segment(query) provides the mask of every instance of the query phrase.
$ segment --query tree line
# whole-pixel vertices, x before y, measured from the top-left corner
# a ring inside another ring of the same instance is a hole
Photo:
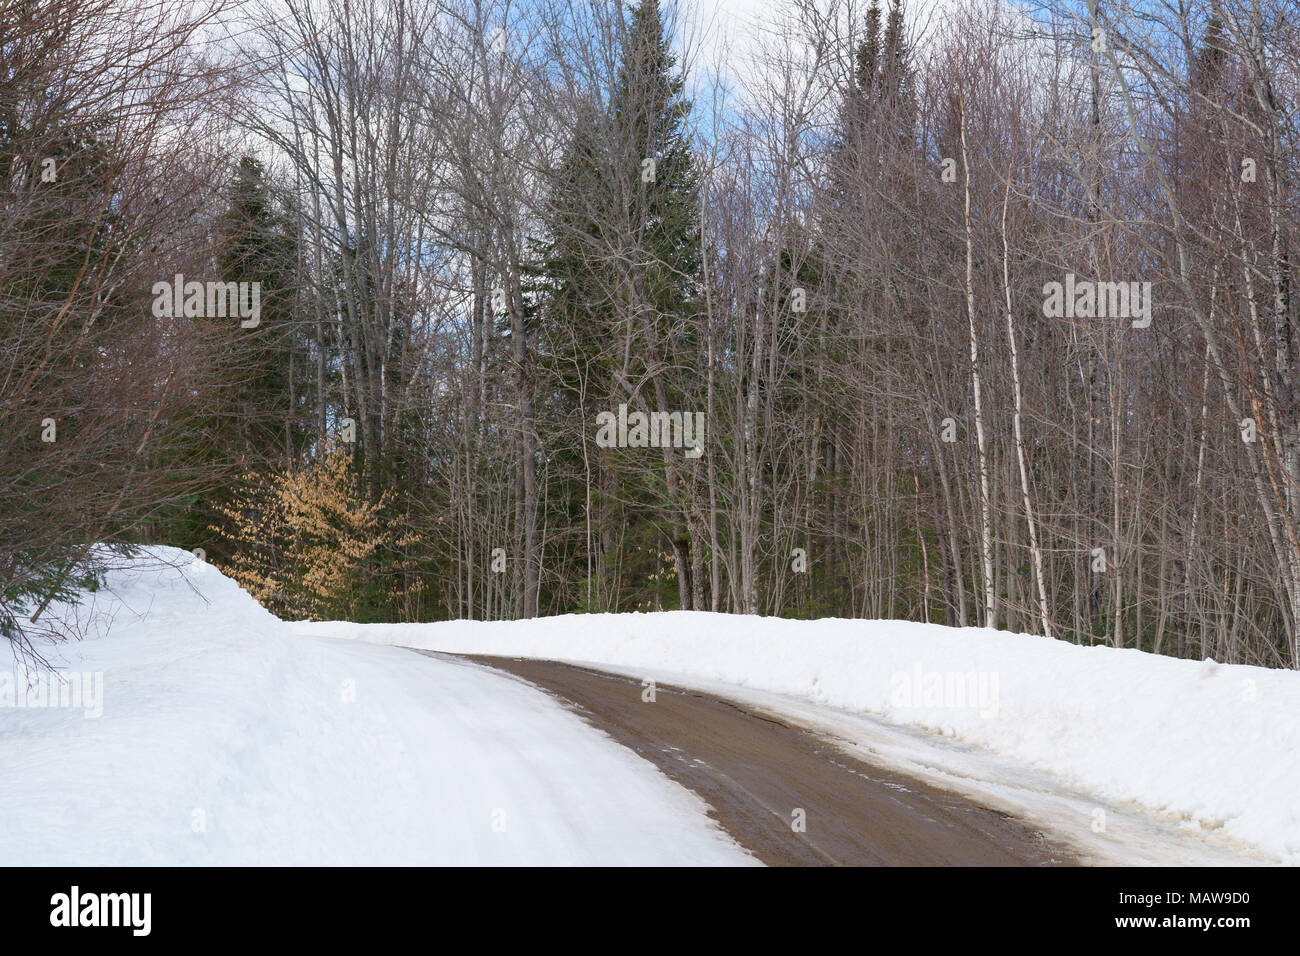
[[[1190,657],[1294,667],[1300,660],[1300,397],[1296,390],[1297,94],[1300,36],[1283,0],[1193,0],[1174,6],[1091,0],[952,5],[922,19],[898,0],[796,0],[765,26],[756,48],[719,71],[686,0],[375,0],[212,1],[0,0],[0,422],[0,630],[20,643],[40,631],[47,603],[89,585],[112,555],[152,542],[197,550],[282,616],[406,621],[669,609],[812,617],[892,618],[990,627]],[[256,315],[214,309],[188,282],[259,291]],[[159,288],[175,303],[158,317]]]

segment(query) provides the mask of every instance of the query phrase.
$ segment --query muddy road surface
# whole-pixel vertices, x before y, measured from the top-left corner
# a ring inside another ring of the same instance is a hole
[[[1052,866],[1077,863],[1072,852],[1019,821],[913,779],[854,759],[815,735],[717,697],[660,683],[655,686],[652,703],[644,683],[632,678],[551,661],[463,655],[463,659],[506,671],[557,697],[594,726],[659,767],[667,776],[704,798],[717,822],[740,844],[768,865]]]

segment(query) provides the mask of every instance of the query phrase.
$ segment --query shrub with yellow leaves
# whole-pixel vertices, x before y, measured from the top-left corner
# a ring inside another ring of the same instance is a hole
[[[346,449],[335,444],[301,467],[280,473],[252,473],[244,475],[231,499],[216,506],[223,522],[209,529],[226,541],[232,556],[221,568],[260,602],[279,616],[305,620],[354,619],[376,575],[375,558],[392,536],[382,519],[388,496],[372,501],[367,497]]]

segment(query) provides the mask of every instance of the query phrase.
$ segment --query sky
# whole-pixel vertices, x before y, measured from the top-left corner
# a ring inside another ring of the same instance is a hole
[[[758,51],[761,38],[794,6],[792,0],[680,0],[684,14],[684,28],[678,30],[679,42],[689,46],[691,34],[697,35],[698,56],[694,57],[696,69],[719,72],[736,80],[742,80],[748,73],[747,63]],[[932,32],[944,13],[959,6],[962,0],[904,0],[905,15],[910,30],[923,34]],[[865,17],[870,0],[856,0],[856,17]],[[828,0],[819,0],[818,7],[824,12],[829,5]],[[881,8],[886,8],[890,0],[881,0]],[[847,0],[841,0],[840,7],[847,6]],[[1016,6],[1016,0],[1002,0]],[[981,0],[987,3],[997,0]]]

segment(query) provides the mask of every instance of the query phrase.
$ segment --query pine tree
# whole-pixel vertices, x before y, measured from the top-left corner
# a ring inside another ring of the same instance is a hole
[[[123,163],[100,134],[107,122],[94,118],[60,127],[37,119],[20,107],[21,85],[15,77],[0,76],[0,126],[0,168],[8,172],[0,187],[0,205],[6,212],[0,233],[0,331],[9,371],[0,406],[0,423],[8,437],[0,448],[0,486],[7,492],[0,524],[0,638],[10,639],[20,655],[43,661],[32,640],[38,636],[62,636],[57,623],[33,624],[49,603],[75,600],[77,589],[95,587],[101,562],[113,552],[132,553],[132,549],[111,541],[99,549],[89,549],[88,540],[107,539],[142,512],[129,499],[111,516],[86,511],[83,497],[68,490],[112,482],[126,466],[117,463],[123,448],[134,448],[142,430],[127,410],[99,407],[108,363],[127,334],[120,327],[122,317],[132,314],[133,292],[95,277],[86,279],[86,264],[129,260],[134,248],[119,211],[109,202]],[[99,442],[68,454],[57,454],[63,446],[43,443],[35,424],[50,420],[62,435],[95,434]]]
[[[605,109],[590,102],[580,113],[552,189],[542,273],[533,277],[541,370],[551,384],[552,419],[567,422],[586,415],[579,427],[589,430],[595,410],[612,410],[621,402],[666,410],[698,407],[692,393],[701,376],[696,373],[701,266],[698,175],[687,128],[691,105],[669,44],[657,0],[644,0],[625,25],[619,68]],[[666,465],[654,454],[605,451],[594,457],[594,475],[588,480],[588,463],[593,456],[559,430],[551,465],[570,474],[567,514],[583,516],[588,494],[601,539],[590,545],[596,552],[592,607],[642,603],[657,586],[649,582],[659,571],[663,540],[655,526],[671,527],[679,566],[691,547],[686,535],[685,497],[675,465]],[[622,553],[641,556],[621,570],[639,592],[617,596],[612,593],[613,566],[603,572],[599,556],[614,549],[612,530],[627,528]],[[629,341],[627,379],[623,379],[624,343]]]
[[[216,520],[221,504],[230,502],[237,474],[284,467],[298,457],[310,439],[300,424],[309,395],[296,366],[305,373],[304,347],[295,323],[297,246],[286,212],[276,208],[262,163],[247,155],[239,163],[229,191],[228,206],[217,221],[216,278],[225,283],[259,283],[260,313],[256,327],[242,328],[240,316],[204,317],[215,338],[225,343],[214,359],[213,385],[198,415],[188,422],[188,444],[183,453],[190,463],[205,462],[211,476],[209,488],[182,501],[178,513],[160,523],[161,539],[183,547],[216,548],[212,560],[225,560],[220,543],[208,541],[207,528]]]
[[[231,189],[230,206],[220,220],[221,248],[217,264],[222,282],[258,282],[261,288],[260,318],[257,327],[242,330],[227,361],[232,387],[232,414],[226,430],[226,446],[250,462],[282,463],[294,456],[298,439],[295,428],[296,410],[291,404],[291,376],[295,347],[294,322],[296,248],[291,228],[274,206],[262,163],[246,155],[241,160]]]
[[[893,359],[888,338],[879,335],[873,313],[883,294],[885,264],[880,260],[880,227],[888,218],[882,198],[903,187],[899,172],[909,167],[915,147],[916,111],[902,0],[889,0],[887,11],[878,0],[872,0],[846,81],[835,126],[829,139],[825,186],[819,197],[816,234],[808,267],[816,287],[818,369],[852,378],[890,368]],[[846,427],[853,407],[841,404],[845,396],[832,389],[819,389],[822,448],[817,449],[822,462],[816,494],[830,525],[844,534],[863,516],[851,513],[846,503],[852,500],[842,448],[853,445],[852,427]],[[853,588],[837,562],[838,542],[829,540],[824,549],[828,556],[815,573],[813,583],[830,596]],[[916,228],[911,222],[889,222],[899,246],[912,247],[907,231]]]
[[[692,103],[684,95],[685,77],[675,71],[676,61],[665,35],[658,0],[643,0],[632,17],[612,106],[614,126],[625,162],[629,162],[620,181],[633,184],[629,213],[638,251],[645,265],[644,286],[645,301],[663,316],[687,316],[696,312],[700,269],[699,188],[698,177],[686,127]],[[647,159],[653,161],[653,178],[648,177]]]

